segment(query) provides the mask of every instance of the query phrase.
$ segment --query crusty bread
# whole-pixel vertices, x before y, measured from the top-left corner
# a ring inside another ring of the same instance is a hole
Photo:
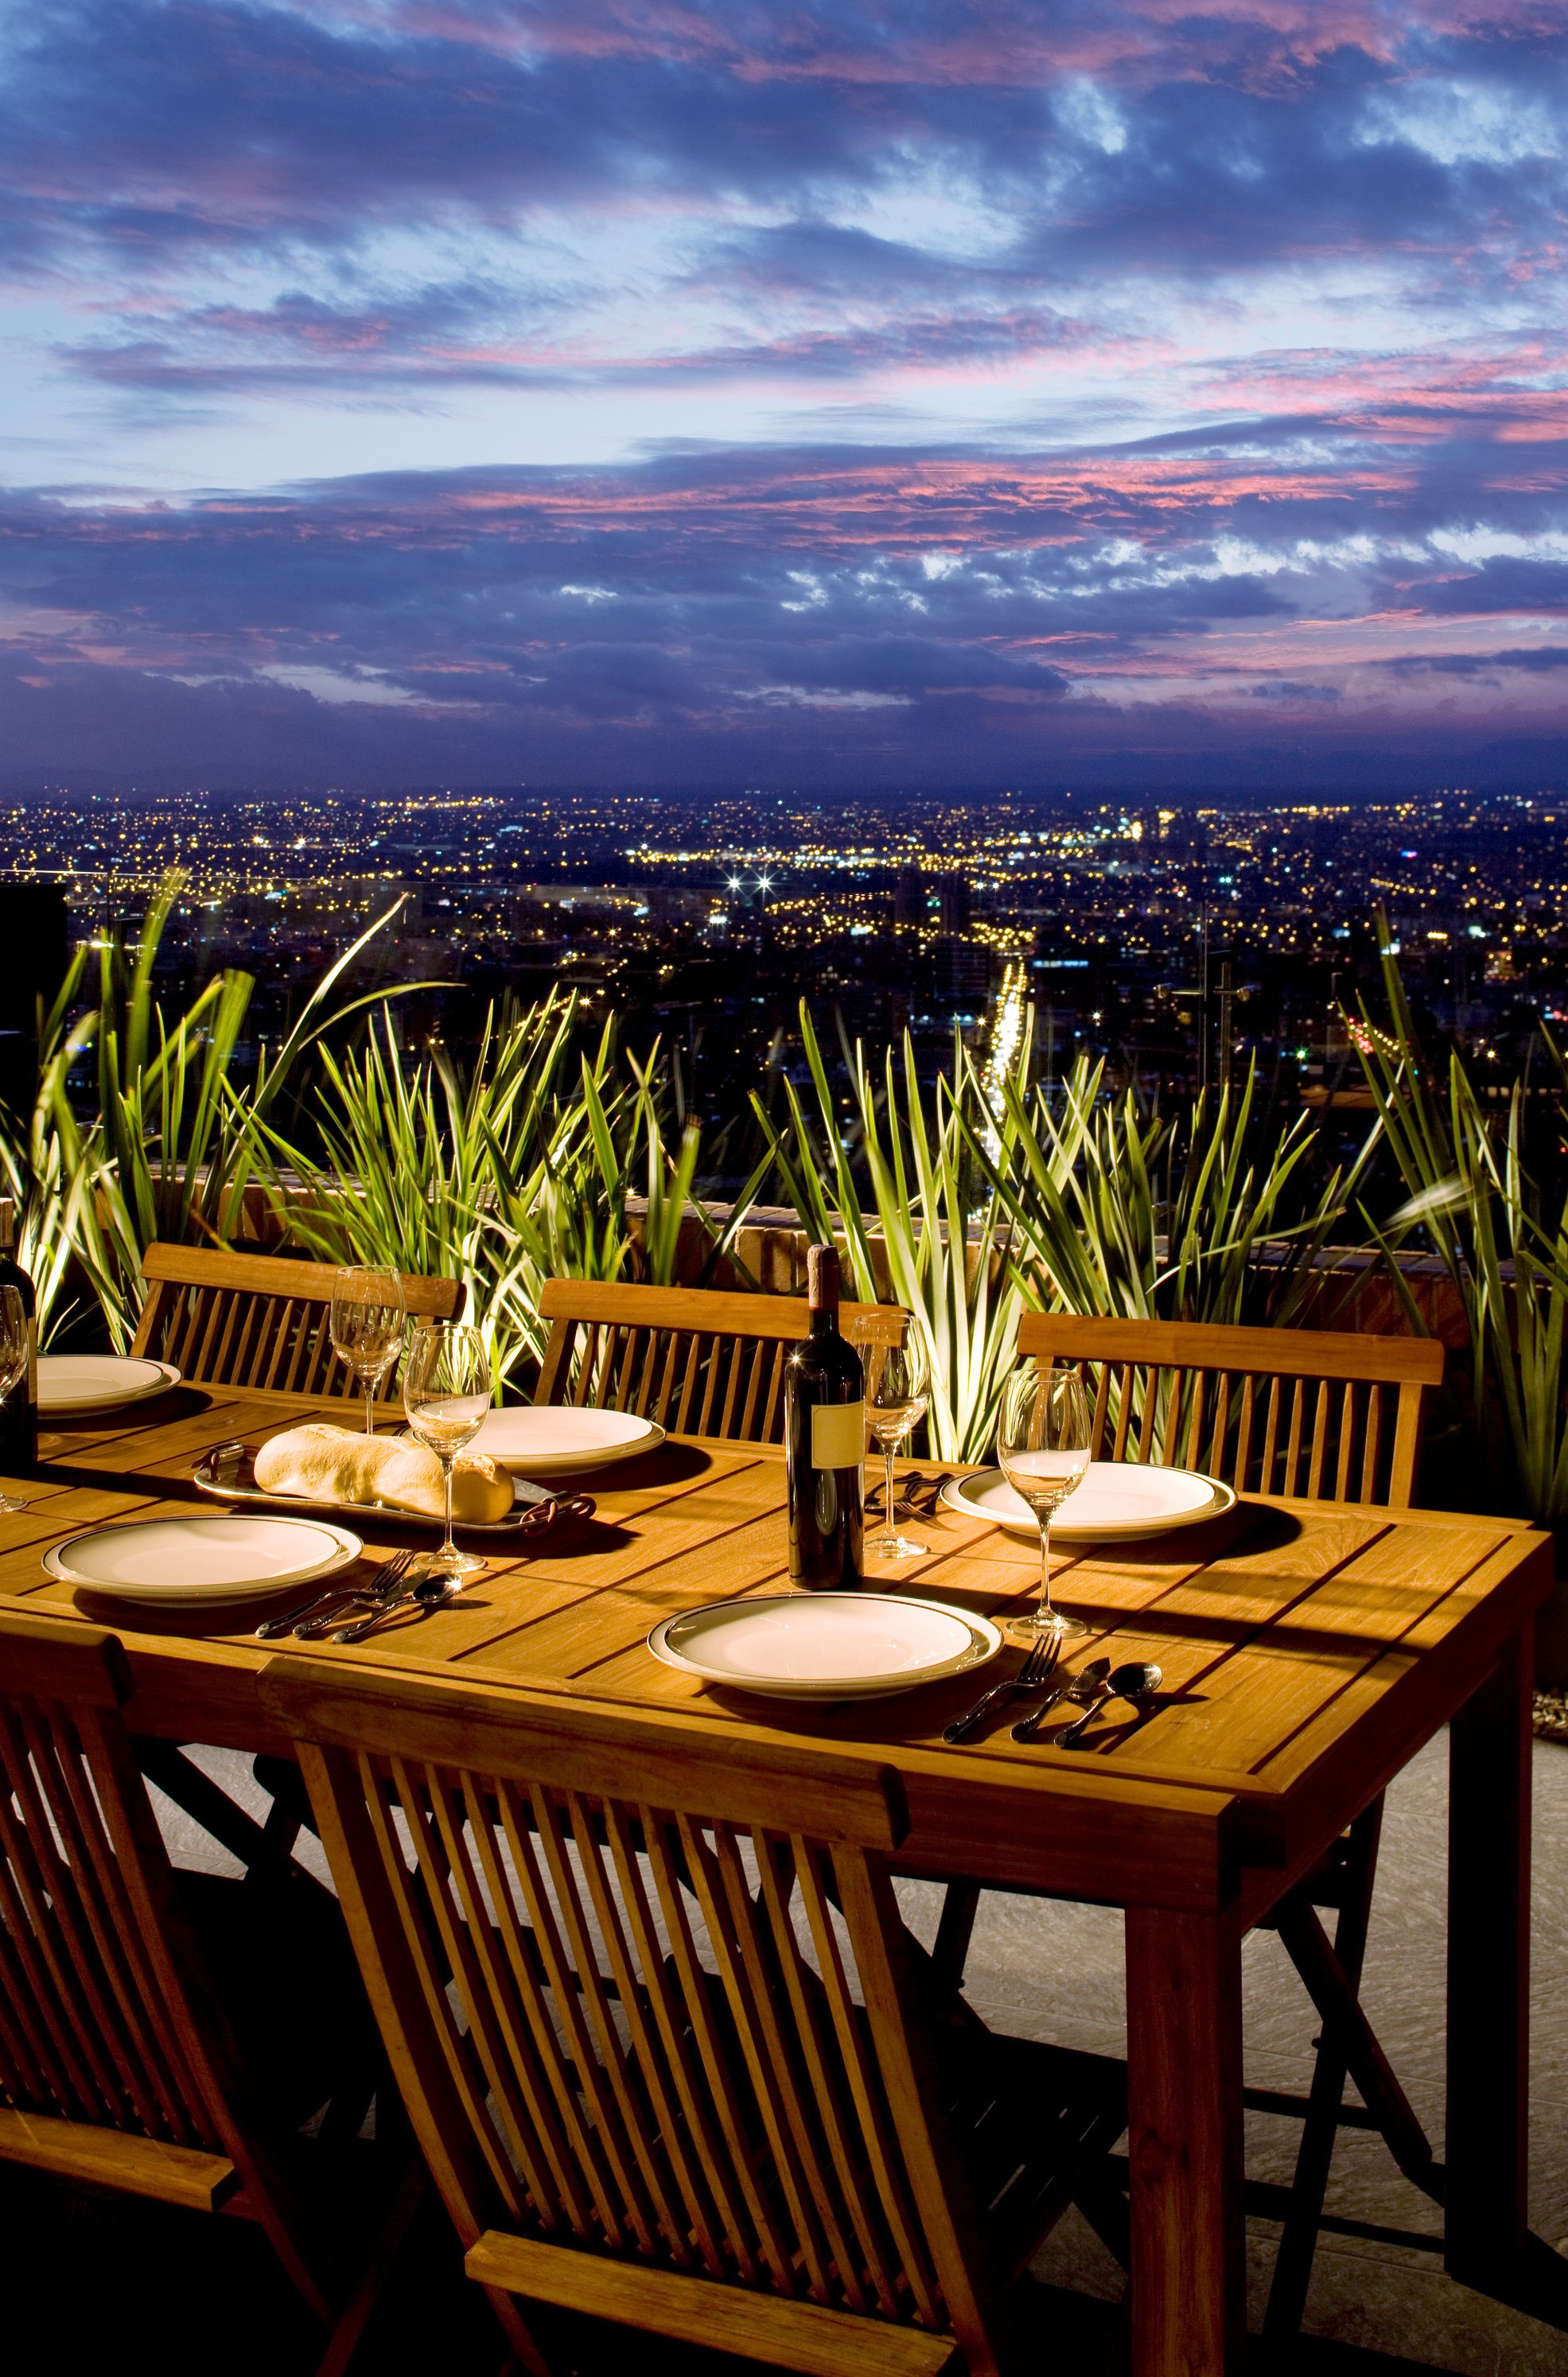
[[[370,1503],[380,1498],[380,1475],[389,1455],[397,1450],[395,1439],[371,1437],[327,1423],[314,1423],[285,1430],[264,1443],[256,1455],[254,1472],[257,1485],[265,1491],[317,1499]]]
[[[391,1440],[392,1456],[381,1470],[378,1489],[380,1499],[395,1507],[438,1516],[445,1514],[445,1490],[439,1461],[434,1451],[411,1439]],[[510,1510],[514,1497],[512,1475],[483,1454],[461,1453],[454,1462],[452,1480],[453,1518],[456,1524],[494,1523]]]
[[[326,1423],[311,1423],[280,1433],[258,1449],[254,1466],[256,1482],[264,1491],[308,1499],[381,1504],[437,1517],[445,1515],[444,1488],[439,1461],[432,1451],[409,1439],[371,1437]],[[484,1455],[460,1453],[453,1471],[453,1515],[457,1524],[493,1523],[510,1511],[514,1497],[512,1476]]]

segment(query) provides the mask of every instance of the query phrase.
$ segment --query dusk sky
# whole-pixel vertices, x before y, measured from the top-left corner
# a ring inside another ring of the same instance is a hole
[[[1307,789],[1563,782],[1568,776],[1568,1],[1171,0],[12,0],[0,19],[5,401],[0,412],[0,779],[7,784],[573,783]]]

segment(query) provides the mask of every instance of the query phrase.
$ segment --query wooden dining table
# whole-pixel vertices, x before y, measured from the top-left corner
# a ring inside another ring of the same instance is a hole
[[[1225,1515],[1149,1541],[1058,1549],[1058,1600],[1092,1629],[1068,1656],[1155,1659],[1165,1672],[1159,1707],[1143,1722],[1110,1708],[1082,1755],[1010,1738],[1011,1711],[958,1747],[940,1737],[994,1669],[832,1710],[717,1691],[654,1660],[645,1642],[654,1622],[700,1603],[786,1586],[784,1466],[776,1449],[676,1439],[592,1479],[597,1510],[519,1545],[470,1535],[490,1563],[455,1603],[390,1622],[356,1646],[308,1645],[304,1655],[514,1692],[673,1712],[697,1734],[779,1738],[873,1746],[901,1779],[909,1814],[901,1871],[1121,1907],[1125,1911],[1134,2368],[1140,2377],[1231,2377],[1243,2347],[1241,1941],[1429,1738],[1452,1727],[1445,2248],[1451,2272],[1506,2294],[1526,2250],[1526,2198],[1531,1630],[1553,1576],[1550,1538],[1513,1521],[1341,1503],[1244,1498]],[[45,1430],[26,1511],[0,1515],[0,1590],[116,1629],[136,1684],[126,1720],[148,1740],[288,1753],[263,1714],[256,1683],[270,1652],[251,1631],[264,1610],[154,1613],[73,1590],[42,1572],[42,1554],[83,1525],[216,1507],[192,1487],[195,1465],[220,1440],[262,1439],[311,1415],[344,1420],[344,1405],[238,1388],[184,1387],[120,1415]],[[868,1582],[992,1615],[1026,1610],[1039,1576],[1030,1542],[944,1509],[919,1516],[928,1555],[873,1571]],[[435,1539],[392,1514],[364,1513],[367,1562]]]

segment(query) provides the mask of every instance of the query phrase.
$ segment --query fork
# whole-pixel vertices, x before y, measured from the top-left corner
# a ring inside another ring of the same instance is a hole
[[[1048,1678],[1059,1655],[1062,1638],[1059,1633],[1037,1638],[1018,1674],[993,1686],[966,1712],[943,1729],[942,1739],[951,1744],[966,1738],[997,1702],[1007,1697],[1039,1689]]]
[[[329,1609],[336,1610],[356,1601],[369,1602],[377,1600],[399,1584],[414,1555],[411,1549],[397,1552],[381,1571],[374,1586],[357,1587],[334,1584],[317,1593],[287,1612],[266,1620],[254,1630],[260,1640],[272,1640],[300,1626],[323,1622]]]

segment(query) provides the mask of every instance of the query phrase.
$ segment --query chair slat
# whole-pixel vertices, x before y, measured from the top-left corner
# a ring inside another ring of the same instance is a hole
[[[1346,1381],[1339,1399],[1339,1415],[1336,1466],[1333,1499],[1349,1499],[1356,1418],[1354,1381]]]
[[[1325,1380],[1317,1382],[1307,1488],[1308,1497],[1319,1499],[1322,1496],[1330,1413],[1330,1382]],[[1303,1380],[1301,1392],[1305,1394],[1307,1383]]]
[[[1376,1499],[1376,1490],[1383,1396],[1384,1391],[1381,1385],[1373,1383],[1369,1390],[1364,1429],[1360,1499],[1370,1502]]]
[[[1299,1471],[1302,1445],[1306,1380],[1299,1376],[1291,1383],[1289,1427],[1286,1451],[1283,1493],[1290,1497],[1299,1493]]]

